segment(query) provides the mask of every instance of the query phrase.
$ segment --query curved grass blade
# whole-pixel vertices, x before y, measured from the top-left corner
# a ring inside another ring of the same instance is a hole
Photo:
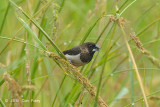
[[[128,107],[140,101],[144,100],[144,98],[141,98],[135,101],[134,102],[134,103],[129,104],[123,107]],[[146,96],[147,97],[149,97],[155,94],[156,94],[160,93],[160,90],[159,90],[157,91],[156,91]]]
[[[109,20],[108,22],[98,37],[95,43],[97,43],[100,39],[105,31],[109,25],[111,21]]]
[[[55,49],[60,56],[65,59],[66,59],[66,58],[62,52],[54,42],[49,36],[42,28],[39,24],[28,16],[27,13],[23,12],[22,12],[26,17],[30,19],[33,24],[41,31],[51,44]]]
[[[41,41],[37,38],[36,34],[32,31],[28,24],[22,19],[19,17],[17,17],[18,20],[26,29],[33,37],[40,47],[41,46],[44,50],[48,50],[46,48]]]
[[[83,44],[93,29],[100,19],[104,17],[103,16],[99,18],[98,18],[94,24],[90,27],[85,35],[81,41],[80,44]]]
[[[124,87],[124,89],[123,87],[115,98],[114,100],[110,105],[110,107],[112,107],[116,104],[118,99],[120,99],[124,96],[129,92],[127,88]],[[125,82],[126,82],[126,81],[125,80]]]
[[[0,103],[2,107],[6,107],[6,106],[2,100],[0,98]]]
[[[0,55],[6,50],[8,46],[12,43],[13,39],[15,39],[16,35],[22,30],[24,26],[21,26],[18,30],[14,35],[10,41],[6,44],[0,53]],[[51,3],[51,1],[49,2],[44,6],[40,9],[39,10],[38,12],[34,14],[32,18],[36,16],[44,9]],[[15,7],[19,8],[14,2],[10,1]],[[30,22],[30,21],[31,20],[27,21]]]
[[[157,19],[150,24],[148,25],[143,29],[136,34],[138,36],[140,36],[142,33],[148,29],[157,22],[160,21],[160,18]]]
[[[22,59],[19,59],[13,62],[13,63],[6,67],[2,69],[0,69],[0,74],[1,76],[4,72],[8,71],[11,75],[15,73],[13,72],[17,72],[13,70],[18,69],[16,68],[20,67],[25,64],[26,60],[25,58],[20,58]],[[3,78],[0,82],[0,86],[4,83],[4,79]]]
[[[24,41],[16,39],[13,39],[13,41],[18,42],[25,44],[27,44],[40,50],[45,51],[39,47],[34,45],[35,44],[27,43]],[[4,37],[5,36],[0,36],[0,38],[8,40],[12,40],[12,38]]]
[[[66,59],[66,58],[63,54],[62,52],[57,46],[54,42],[49,36],[38,23],[34,20],[24,11],[23,10],[23,9],[18,7],[12,0],[9,0],[12,4],[22,12],[33,24],[41,31],[51,44],[55,49],[57,52],[62,58]]]
[[[1,75],[6,71],[7,71],[12,74],[15,72],[11,72],[16,69],[18,68],[16,67],[22,66],[25,62],[26,59],[24,58],[20,58],[22,59],[19,59],[15,61],[10,65],[0,70],[0,75]]]
[[[129,8],[132,4],[136,2],[136,0],[133,0],[130,4],[125,7],[119,15],[119,17]]]
[[[123,7],[128,1],[129,0],[126,0],[120,7],[116,12],[117,13],[121,12],[120,11]]]

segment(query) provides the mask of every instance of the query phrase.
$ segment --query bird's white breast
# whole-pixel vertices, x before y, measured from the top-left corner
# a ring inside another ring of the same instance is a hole
[[[80,54],[76,55],[69,55],[67,54],[65,55],[66,57],[73,65],[78,66],[79,66],[86,64],[82,62],[80,58]]]

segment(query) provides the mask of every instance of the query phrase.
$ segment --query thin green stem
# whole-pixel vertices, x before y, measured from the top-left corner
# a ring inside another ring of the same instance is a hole
[[[54,107],[55,102],[59,93],[59,92],[61,89],[63,84],[66,77],[66,75],[65,75],[62,80],[59,88],[57,92],[56,91],[56,95],[52,103],[52,107]]]
[[[121,13],[118,15],[121,16],[132,4],[136,2],[136,0],[133,1],[123,9]]]
[[[5,21],[10,7],[10,2],[9,2],[4,16],[2,22],[1,26],[0,27],[0,35],[1,35]]]

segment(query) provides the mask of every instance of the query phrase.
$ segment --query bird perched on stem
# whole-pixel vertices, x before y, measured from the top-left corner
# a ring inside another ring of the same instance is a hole
[[[93,56],[96,51],[99,51],[100,48],[99,47],[97,44],[91,42],[87,42],[85,43],[81,44],[83,45],[77,46],[75,47],[65,51],[63,51],[63,53],[72,65],[77,66],[77,67],[82,66],[88,63],[92,60]]]

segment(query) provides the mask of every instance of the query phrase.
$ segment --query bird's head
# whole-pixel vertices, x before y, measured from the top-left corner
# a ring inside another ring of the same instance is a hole
[[[97,50],[98,52],[100,48],[96,43],[88,42],[84,44],[84,46],[85,44],[88,49],[89,53],[90,53],[94,54]]]

